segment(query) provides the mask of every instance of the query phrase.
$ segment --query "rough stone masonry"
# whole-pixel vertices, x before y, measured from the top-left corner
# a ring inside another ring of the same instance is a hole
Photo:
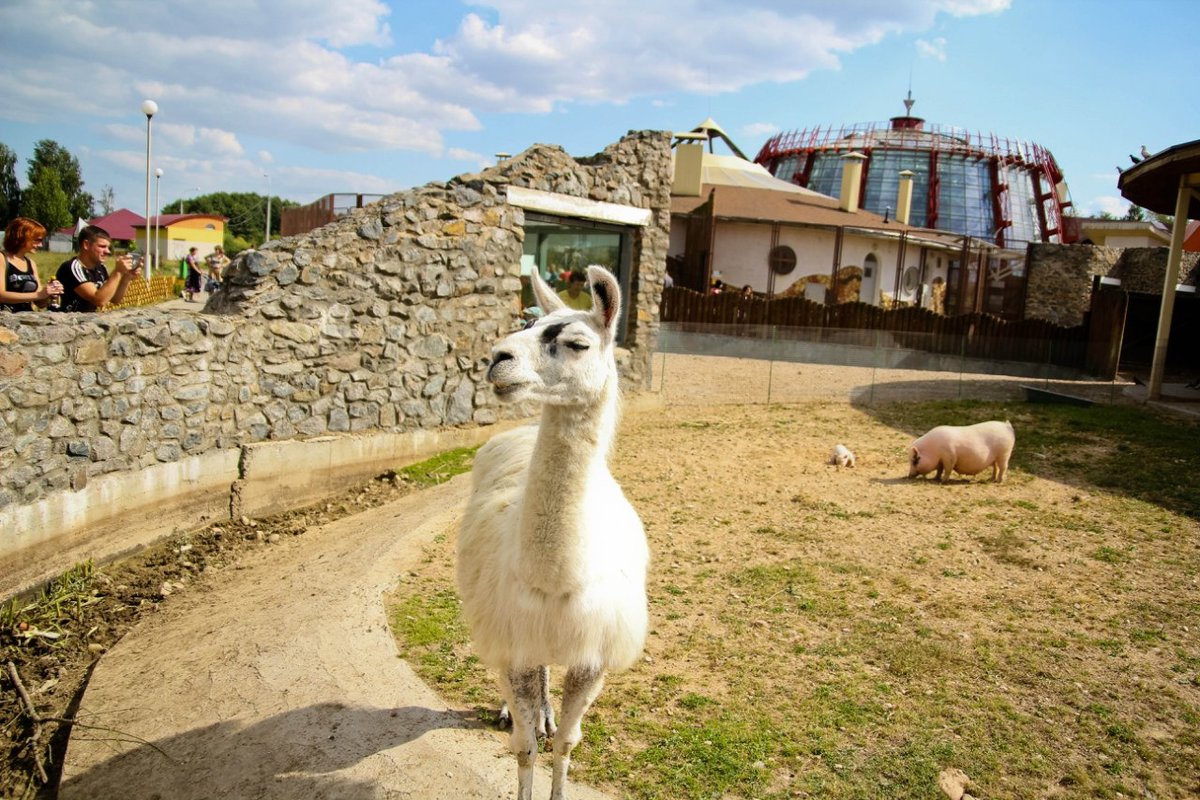
[[[669,236],[670,134],[665,132],[632,132],[597,155],[576,160],[555,146],[540,145],[484,171],[398,193],[307,234],[271,242],[260,250],[241,253],[228,270],[226,285],[197,316],[148,307],[93,315],[30,313],[0,315],[0,520],[6,507],[75,491],[109,473],[128,472],[256,442],[375,431],[404,431],[494,424],[503,414],[483,380],[492,342],[517,324],[525,211],[507,202],[506,187],[513,186],[652,211],[650,224],[635,230],[622,376],[627,389],[648,382]],[[10,551],[15,543],[0,541],[0,551]],[[23,533],[4,530],[0,540]]]

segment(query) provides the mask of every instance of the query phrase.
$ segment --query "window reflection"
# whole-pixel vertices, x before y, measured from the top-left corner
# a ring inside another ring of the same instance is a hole
[[[535,313],[536,303],[528,276],[536,269],[557,293],[569,291],[571,271],[586,269],[591,264],[603,266],[615,275],[622,287],[622,302],[627,308],[630,282],[630,229],[626,227],[578,219],[562,218],[526,212],[525,235],[521,267],[522,285],[522,308],[527,315]],[[623,329],[618,336],[619,341],[624,339]]]

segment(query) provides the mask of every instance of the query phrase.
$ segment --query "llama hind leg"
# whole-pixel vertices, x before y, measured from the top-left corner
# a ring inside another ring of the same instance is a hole
[[[548,666],[541,666],[541,717],[536,727],[538,738],[548,737],[553,738],[556,731],[555,719],[553,709],[550,700],[549,684],[550,680],[550,672]],[[498,723],[500,728],[509,728],[512,724],[512,717],[508,702],[504,702],[498,714]]]
[[[538,751],[538,739],[539,727],[544,727],[543,694],[546,684],[543,678],[545,667],[537,667],[529,669],[510,671],[506,677],[507,683],[506,695],[511,713],[512,729],[510,736],[510,749],[518,760],[518,800],[532,800],[533,773]]]
[[[595,667],[571,667],[564,680],[562,710],[558,732],[554,739],[551,800],[565,800],[565,788],[571,753],[582,737],[581,724],[584,715],[603,687],[603,670]]]

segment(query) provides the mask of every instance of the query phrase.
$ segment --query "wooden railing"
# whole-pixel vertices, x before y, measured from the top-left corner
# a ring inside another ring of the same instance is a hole
[[[779,328],[779,334],[790,339],[834,340],[846,330],[886,330],[893,346],[973,358],[1032,362],[1084,369],[1089,347],[1088,326],[1064,327],[1040,320],[1007,321],[989,314],[974,313],[947,318],[928,309],[909,307],[888,310],[860,302],[826,305],[798,297],[748,299],[735,294],[703,295],[689,289],[674,287],[663,290],[660,319],[665,323],[677,323],[684,331],[719,327],[724,334],[761,337],[764,328]]]

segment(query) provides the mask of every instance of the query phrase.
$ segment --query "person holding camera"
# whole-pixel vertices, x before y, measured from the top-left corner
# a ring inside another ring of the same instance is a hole
[[[4,269],[0,282],[0,311],[32,311],[35,306],[44,307],[58,299],[63,287],[56,281],[51,281],[43,287],[34,263],[29,254],[42,244],[46,230],[39,222],[23,217],[17,217],[10,222],[5,231],[3,243]]]
[[[77,256],[63,263],[58,269],[56,277],[64,288],[61,311],[84,312],[98,311],[110,304],[117,304],[123,300],[130,282],[137,274],[140,268],[130,254],[119,256],[115,263],[115,276],[111,276],[104,262],[111,253],[111,238],[107,231],[97,226],[89,225],[80,232]]]

